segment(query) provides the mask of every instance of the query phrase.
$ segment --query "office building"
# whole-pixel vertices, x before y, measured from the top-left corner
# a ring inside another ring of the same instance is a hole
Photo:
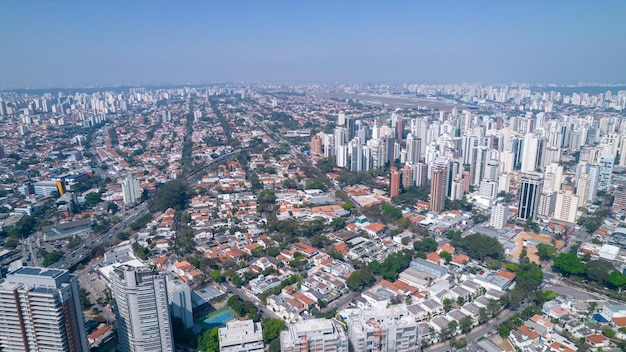
[[[191,295],[190,287],[176,276],[171,274],[166,277],[167,283],[168,305],[169,303],[170,312],[172,316],[181,319],[182,322],[185,328],[194,328]]]
[[[348,352],[349,348],[348,339],[343,326],[335,320],[327,319],[309,319],[289,325],[288,330],[282,331],[280,335],[281,349],[282,352],[307,352],[311,351],[328,352]]]
[[[80,303],[78,277],[65,270],[28,267],[22,267],[9,274],[0,283],[0,351],[16,351],[85,352],[89,351]]]
[[[118,338],[118,350],[125,352],[155,351],[168,352],[174,351],[172,332],[168,302],[168,297],[165,277],[149,268],[143,267],[133,267],[129,265],[123,265],[114,269],[111,278],[113,288],[112,292],[115,303],[115,308]]]
[[[404,304],[400,304],[391,306],[383,310],[363,310],[356,314],[348,316],[348,334],[351,351],[368,352],[380,351],[381,352],[415,352],[420,351],[421,345],[419,338],[417,322],[413,314],[408,310]]]
[[[226,326],[219,329],[219,338],[220,352],[264,352],[264,346],[261,323],[256,323],[251,320],[244,320],[242,321],[233,321],[226,323]]]
[[[433,169],[431,179],[430,211],[438,212],[442,211],[445,207],[445,203],[447,196],[446,188],[447,182],[448,170],[445,168],[440,167]]]
[[[523,175],[520,181],[519,194],[518,219],[524,221],[529,220],[533,220],[536,218],[540,192],[542,187],[542,180],[540,175],[535,173],[529,173]]]
[[[554,219],[560,221],[571,223],[575,223],[578,206],[578,197],[570,191],[559,191],[556,196],[556,202],[554,215]]]
[[[142,193],[139,182],[137,179],[130,175],[122,182],[122,186],[123,200],[125,205],[134,205],[138,203],[141,198],[141,193]]]

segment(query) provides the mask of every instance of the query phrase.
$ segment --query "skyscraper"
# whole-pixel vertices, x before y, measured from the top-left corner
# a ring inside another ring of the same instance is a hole
[[[537,207],[538,205],[540,192],[542,187],[542,180],[540,175],[535,173],[529,173],[523,175],[520,181],[519,195],[518,218],[520,220],[534,220],[537,214]]]
[[[432,170],[431,184],[430,205],[430,210],[435,212],[439,212],[445,208],[445,202],[447,195],[446,189],[448,172],[446,168],[442,167],[438,167]]]
[[[141,190],[139,182],[137,179],[130,175],[123,181],[122,186],[123,200],[125,205],[132,205],[137,204],[141,197]]]
[[[414,179],[413,170],[410,164],[406,163],[402,171],[402,183],[403,187],[405,190],[415,184]]]
[[[180,318],[185,328],[194,328],[191,295],[190,287],[175,275],[171,274],[166,277],[167,283],[167,288],[168,300],[170,311],[173,317]]]
[[[521,171],[524,172],[533,172],[536,170],[538,162],[539,144],[539,140],[537,136],[533,133],[529,133],[525,135],[522,146],[523,150],[522,149]]]
[[[111,275],[113,284],[113,296],[115,300],[115,308],[118,332],[119,350],[125,352],[154,351],[168,352],[174,350],[165,277],[148,268],[123,265],[116,268]]]
[[[410,132],[407,137],[406,146],[407,144],[407,162],[411,163],[415,163],[419,162],[420,157],[421,153],[421,139],[414,137]]]
[[[78,287],[78,277],[66,270],[37,268],[33,267],[22,267],[9,274],[0,283],[0,349],[4,351],[49,351],[54,352],[71,351],[89,351],[81,309]]]

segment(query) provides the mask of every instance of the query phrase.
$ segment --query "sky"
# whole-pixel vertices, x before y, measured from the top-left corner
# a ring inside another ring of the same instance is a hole
[[[25,1],[0,1],[0,88],[17,88],[143,84],[171,84],[262,81],[275,82],[441,83],[458,82],[507,83],[514,82],[570,84],[580,82],[625,83],[626,76],[626,1],[533,0],[515,1],[348,1],[236,1]]]

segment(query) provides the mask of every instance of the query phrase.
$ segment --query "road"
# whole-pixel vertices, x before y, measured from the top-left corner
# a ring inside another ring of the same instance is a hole
[[[468,334],[464,335],[465,334],[457,335],[456,337],[457,341],[460,338],[465,338],[468,342],[472,342],[485,335],[486,333],[497,330],[500,325],[512,315],[515,313],[509,309],[505,309],[494,319],[483,325],[479,326],[475,328]],[[431,346],[423,350],[425,351],[432,352],[443,352],[452,350],[449,344],[449,341],[445,341]]]
[[[148,213],[148,207],[147,203],[144,203],[126,212],[122,217],[122,221],[105,233],[100,235],[95,235],[86,239],[83,245],[72,252],[68,253],[58,261],[49,266],[52,268],[68,269],[82,261],[89,256],[93,247],[106,243],[126,229],[128,225],[132,223],[142,216]],[[31,256],[35,254],[35,253],[31,251]]]

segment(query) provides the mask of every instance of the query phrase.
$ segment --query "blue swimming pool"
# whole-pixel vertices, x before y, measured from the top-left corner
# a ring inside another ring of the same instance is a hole
[[[226,322],[233,320],[235,317],[235,313],[230,308],[226,307],[212,313],[207,316],[203,321],[204,324],[207,328],[220,327],[224,326]]]

